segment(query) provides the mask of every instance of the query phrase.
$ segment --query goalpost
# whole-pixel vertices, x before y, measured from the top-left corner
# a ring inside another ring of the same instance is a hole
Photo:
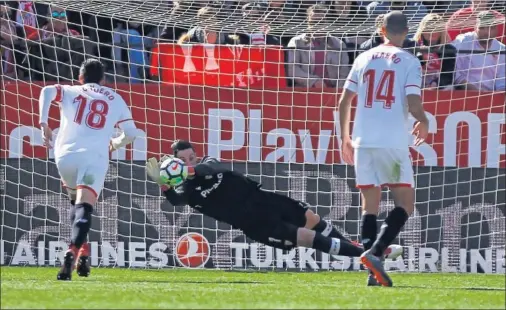
[[[265,189],[279,192],[311,204],[315,211],[352,239],[360,240],[360,196],[354,185],[353,168],[345,166],[341,160],[337,107],[339,92],[333,85],[342,86],[346,63],[326,69],[336,71],[336,77],[325,80],[326,87],[318,89],[300,74],[306,70],[300,61],[314,53],[301,46],[252,45],[178,44],[168,38],[158,45],[148,35],[156,36],[156,29],[171,26],[172,39],[197,26],[196,37],[216,33],[217,40],[248,40],[255,44],[267,33],[285,45],[294,35],[315,31],[341,38],[346,45],[323,48],[324,52],[339,60],[354,58],[361,50],[358,44],[368,39],[375,28],[375,19],[345,6],[332,6],[325,21],[320,21],[308,29],[304,2],[291,1],[285,11],[267,15],[247,15],[263,7],[242,9],[224,1],[205,16],[196,11],[205,1],[180,1],[177,8],[170,8],[167,1],[38,1],[33,5],[50,4],[67,11],[68,26],[86,35],[60,41],[55,49],[48,41],[30,46],[21,38],[15,42],[2,41],[2,66],[0,130],[0,236],[0,264],[11,266],[54,266],[60,264],[70,236],[69,201],[61,187],[52,150],[44,149],[38,122],[38,95],[44,84],[74,82],[69,77],[84,57],[98,57],[108,65],[107,85],[118,91],[130,105],[136,125],[146,133],[130,147],[113,153],[105,186],[95,210],[90,236],[92,266],[143,268],[207,268],[245,270],[360,270],[359,261],[343,257],[333,257],[302,248],[286,252],[250,242],[238,231],[185,207],[172,207],[160,194],[159,188],[145,177],[144,162],[149,157],[168,153],[175,138],[192,140],[199,154],[215,156],[231,167],[260,181]],[[422,98],[431,123],[428,143],[413,149],[417,207],[396,241],[405,247],[403,258],[387,262],[387,269],[405,271],[505,273],[506,212],[505,189],[506,148],[505,91],[483,92],[457,90],[425,90]],[[462,7],[462,0],[444,2],[439,11],[445,23],[453,11]],[[410,36],[416,32],[420,19],[418,6],[405,8],[410,17]],[[383,191],[378,224],[394,206],[388,193]],[[58,128],[58,108],[51,109],[51,128]],[[472,26],[475,21],[461,18],[459,27]],[[29,8],[23,8],[21,22],[30,18]],[[28,63],[18,56],[27,50],[31,56]],[[441,32],[446,25],[439,23],[430,31]],[[146,33],[139,32],[136,23],[144,24]],[[5,70],[11,65],[15,67],[14,75]],[[114,23],[124,23],[121,29]]]

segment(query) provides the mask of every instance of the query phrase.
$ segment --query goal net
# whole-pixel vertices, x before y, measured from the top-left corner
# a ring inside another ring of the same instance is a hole
[[[43,85],[77,83],[78,68],[86,57],[97,57],[107,66],[106,84],[119,92],[131,107],[134,120],[145,135],[135,141],[131,147],[112,153],[108,175],[94,214],[90,237],[92,266],[153,268],[196,267],[248,270],[360,270],[359,260],[323,254],[303,247],[284,252],[246,240],[242,232],[204,216],[189,207],[174,207],[161,196],[159,188],[145,177],[144,164],[147,157],[170,153],[170,144],[176,139],[190,139],[199,154],[219,157],[226,165],[261,182],[265,189],[285,194],[313,205],[313,209],[351,239],[360,241],[361,198],[355,185],[353,168],[342,163],[337,101],[353,60],[364,50],[379,43],[377,18],[391,9],[403,9],[410,21],[407,48],[422,61],[424,72],[423,104],[430,121],[430,136],[426,144],[412,148],[416,181],[416,210],[395,242],[406,248],[401,258],[387,262],[387,269],[405,271],[427,271],[504,273],[506,194],[504,46],[494,41],[486,51],[476,42],[454,39],[458,34],[472,32],[478,22],[481,29],[498,29],[498,39],[504,41],[504,1],[490,1],[494,14],[479,14],[469,9],[468,1],[404,1],[392,8],[375,1],[79,1],[19,1],[2,8],[1,49],[1,130],[0,149],[1,235],[0,262],[4,265],[59,266],[71,232],[69,201],[61,186],[52,151],[43,147],[38,121],[38,96]],[[383,191],[378,226],[394,206],[388,191]],[[52,107],[50,125],[57,135],[59,124],[58,107]]]

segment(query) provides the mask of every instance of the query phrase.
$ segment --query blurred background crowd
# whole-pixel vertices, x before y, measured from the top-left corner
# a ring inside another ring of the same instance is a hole
[[[393,10],[403,10],[410,21],[410,33],[404,46],[421,60],[424,70],[424,87],[432,89],[466,89],[486,91],[504,91],[505,49],[504,22],[505,0],[364,1],[329,0],[325,1],[302,0],[214,1],[166,0],[161,1],[82,1],[81,5],[67,5],[61,1],[50,4],[46,1],[0,1],[0,33],[2,78],[29,81],[68,81],[76,78],[79,64],[88,56],[98,57],[106,64],[108,82],[144,83],[157,81],[157,77],[149,75],[151,52],[156,42],[258,45],[276,45],[285,47],[286,73],[289,85],[314,88],[342,86],[352,63],[358,53],[383,43],[380,33],[382,15]],[[134,19],[136,11],[153,12],[153,18]],[[115,11],[108,13],[108,6],[115,6]]]

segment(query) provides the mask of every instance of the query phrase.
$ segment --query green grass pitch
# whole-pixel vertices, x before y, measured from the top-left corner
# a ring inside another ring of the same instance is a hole
[[[299,308],[303,309],[318,308],[385,308],[406,309],[410,308],[427,309],[432,308],[505,309],[505,275],[463,274],[392,273],[394,288],[372,287],[365,287],[366,272],[310,272],[306,273],[274,272],[251,273],[204,270],[163,270],[93,269],[89,278],[79,278],[75,273],[72,282],[62,282],[56,281],[57,268],[13,267],[1,267],[1,309],[14,308],[85,308],[90,309],[125,308],[163,308],[167,309],[184,308],[246,308],[250,309],[257,308]]]

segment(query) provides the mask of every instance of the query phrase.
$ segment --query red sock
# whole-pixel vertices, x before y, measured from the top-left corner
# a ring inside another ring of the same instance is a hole
[[[83,244],[79,250],[79,256],[88,256],[90,255],[90,251],[89,244],[90,243],[87,242],[83,243]]]
[[[72,243],[69,247],[68,251],[71,251],[74,255],[75,258],[77,254],[78,254],[79,250],[75,245],[74,245]]]

